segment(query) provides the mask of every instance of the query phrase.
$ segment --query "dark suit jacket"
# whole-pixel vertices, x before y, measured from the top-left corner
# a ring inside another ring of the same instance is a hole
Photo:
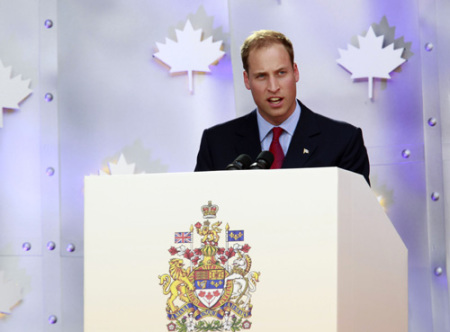
[[[369,184],[369,162],[367,152],[364,143],[361,129],[344,122],[336,121],[313,112],[299,101],[301,108],[301,115],[283,163],[282,168],[322,167],[335,166],[363,175]],[[241,117],[205,130],[202,137],[195,171],[223,170],[241,154],[247,154],[254,160],[261,151],[257,121],[256,110]]]

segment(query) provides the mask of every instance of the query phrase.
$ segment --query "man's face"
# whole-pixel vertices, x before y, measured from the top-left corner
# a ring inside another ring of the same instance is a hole
[[[277,43],[271,45],[250,51],[248,59],[248,72],[244,71],[244,78],[245,86],[251,91],[254,100],[262,117],[273,125],[278,125],[285,121],[294,111],[296,107],[296,83],[299,79],[299,72],[296,64],[292,65],[289,55],[283,45]]]

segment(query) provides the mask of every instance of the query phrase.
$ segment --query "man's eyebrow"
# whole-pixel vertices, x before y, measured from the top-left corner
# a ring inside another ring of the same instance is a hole
[[[286,70],[290,67],[286,66],[282,66],[280,67],[275,71]]]
[[[260,71],[256,71],[251,75],[256,76],[263,74],[266,74],[267,72],[262,70]]]

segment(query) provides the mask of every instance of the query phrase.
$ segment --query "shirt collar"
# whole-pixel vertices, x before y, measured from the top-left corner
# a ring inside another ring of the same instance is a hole
[[[300,117],[301,109],[299,104],[297,101],[296,107],[293,113],[282,123],[278,126],[290,135],[293,136],[296,127]],[[257,121],[259,130],[260,140],[261,143],[264,139],[270,132],[274,126],[274,125],[265,120],[260,114],[257,110]]]

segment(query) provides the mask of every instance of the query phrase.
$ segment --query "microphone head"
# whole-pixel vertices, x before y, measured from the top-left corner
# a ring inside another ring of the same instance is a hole
[[[274,158],[273,154],[269,151],[262,151],[257,157],[255,162],[250,166],[250,169],[269,169],[271,166],[274,160]]]
[[[226,170],[239,170],[248,169],[250,166],[252,162],[252,161],[251,157],[246,154],[241,154],[230,164],[226,167]]]
[[[260,159],[265,161],[269,166],[268,167],[270,168],[274,160],[274,155],[269,151],[262,151],[258,156],[256,160],[260,160]]]

